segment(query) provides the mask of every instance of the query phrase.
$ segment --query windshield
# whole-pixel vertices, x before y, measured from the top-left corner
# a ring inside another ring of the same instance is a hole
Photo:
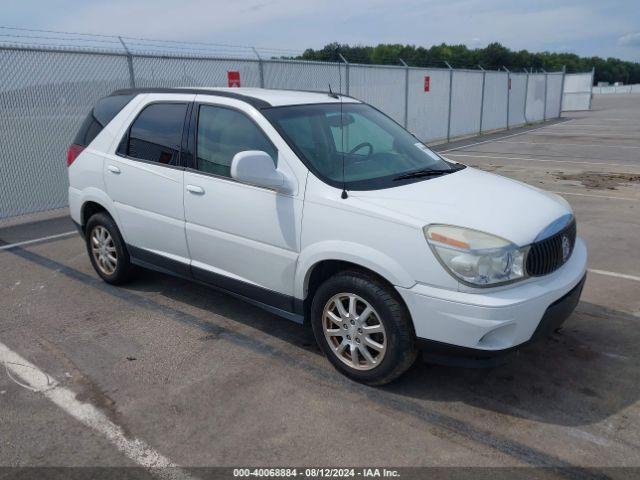
[[[465,167],[444,160],[394,121],[369,105],[357,103],[343,103],[341,117],[341,105],[337,103],[277,107],[261,110],[309,168],[324,181],[336,187],[342,187],[343,183],[347,189],[362,190],[392,187],[452,172]]]

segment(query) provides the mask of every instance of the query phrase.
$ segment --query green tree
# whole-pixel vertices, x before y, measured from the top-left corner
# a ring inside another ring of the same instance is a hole
[[[602,81],[632,83],[640,83],[640,63],[620,60],[615,58],[583,57],[570,53],[530,52],[526,50],[513,51],[496,42],[490,44],[483,48],[471,49],[464,45],[448,45],[444,43],[427,48],[422,46],[395,44],[379,44],[374,47],[360,45],[352,46],[335,42],[329,44],[318,50],[308,49],[300,56],[295,58],[311,60],[339,62],[341,53],[351,63],[399,65],[401,59],[411,66],[430,67],[445,67],[447,62],[455,68],[475,68],[479,65],[486,69],[499,69],[506,67],[514,72],[526,69],[557,71],[566,66],[567,72],[585,72],[595,68],[595,82]]]

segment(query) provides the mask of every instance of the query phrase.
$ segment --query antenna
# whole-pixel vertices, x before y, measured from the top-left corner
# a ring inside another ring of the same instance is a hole
[[[341,134],[342,166],[342,188],[343,186],[341,197],[343,199],[348,199],[348,194],[346,190],[345,173],[345,165],[344,142],[344,126],[343,105],[343,101],[340,95],[340,118],[341,130]]]
[[[342,166],[342,188],[341,199],[348,199],[348,194],[345,187],[346,186],[345,177],[345,165],[344,142],[344,127],[343,104],[343,100],[341,95],[335,95],[335,98],[338,98],[340,102],[340,115],[341,137]],[[342,86],[341,71],[340,66],[338,66],[339,79],[340,85],[340,91],[342,90]]]

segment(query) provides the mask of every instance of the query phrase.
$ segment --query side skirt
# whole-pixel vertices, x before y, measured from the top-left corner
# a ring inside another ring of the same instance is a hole
[[[131,245],[127,244],[127,248],[130,255],[131,262],[136,265],[162,273],[172,275],[198,283],[238,298],[276,315],[300,324],[304,324],[304,317],[301,306],[302,300],[241,281],[182,263]]]

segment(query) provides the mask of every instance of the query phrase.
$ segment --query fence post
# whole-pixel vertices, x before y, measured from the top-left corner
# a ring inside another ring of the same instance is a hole
[[[449,83],[449,91],[448,114],[447,137],[447,142],[451,141],[450,140],[451,123],[452,111],[452,98],[453,76],[453,69],[449,63],[445,61],[445,63],[449,69],[450,74]]]
[[[592,69],[591,76],[590,89],[589,106],[589,110],[591,110],[593,93],[593,87],[595,70],[595,66],[593,66]]]
[[[404,98],[405,102],[404,107],[404,127],[408,130],[408,111],[409,105],[408,107],[409,85],[409,67],[407,63],[400,57],[399,60],[405,68],[405,87]]]
[[[525,67],[526,77],[525,85],[524,106],[524,117],[525,123],[529,124],[529,121],[527,117],[528,95],[529,76],[529,72]]]
[[[560,102],[558,118],[560,118],[562,113],[563,100],[564,96],[564,90],[566,71],[566,65],[563,65],[562,70],[562,80],[561,85]]]
[[[264,88],[264,79],[263,62],[261,57],[255,47],[251,47],[258,60],[259,74],[259,82],[260,88]]]
[[[131,88],[135,88],[135,79],[132,58],[132,56],[129,50],[122,37],[118,35],[118,38],[122,45],[125,51],[127,58],[128,67],[129,73],[130,86]]]
[[[481,102],[480,115],[479,130],[479,134],[483,133],[482,132],[483,116],[484,104],[485,90],[486,72],[484,68],[480,65],[477,66],[482,70],[483,77],[482,75],[482,83]]]
[[[548,80],[548,76],[547,72],[543,69],[541,70],[544,72],[545,78],[544,96],[543,115],[543,121],[546,121],[547,103],[547,96]]]
[[[346,94],[348,97],[350,90],[350,85],[349,87],[350,82],[349,75],[349,63],[344,56],[340,53],[338,53],[339,58],[342,60],[345,65],[345,86]],[[342,90],[342,86],[340,86],[341,88]]]
[[[509,130],[510,112],[509,113],[510,107],[510,95],[511,87],[510,82],[511,84],[510,72],[507,68],[503,66],[504,69],[507,73],[507,97],[506,118],[506,129]]]

